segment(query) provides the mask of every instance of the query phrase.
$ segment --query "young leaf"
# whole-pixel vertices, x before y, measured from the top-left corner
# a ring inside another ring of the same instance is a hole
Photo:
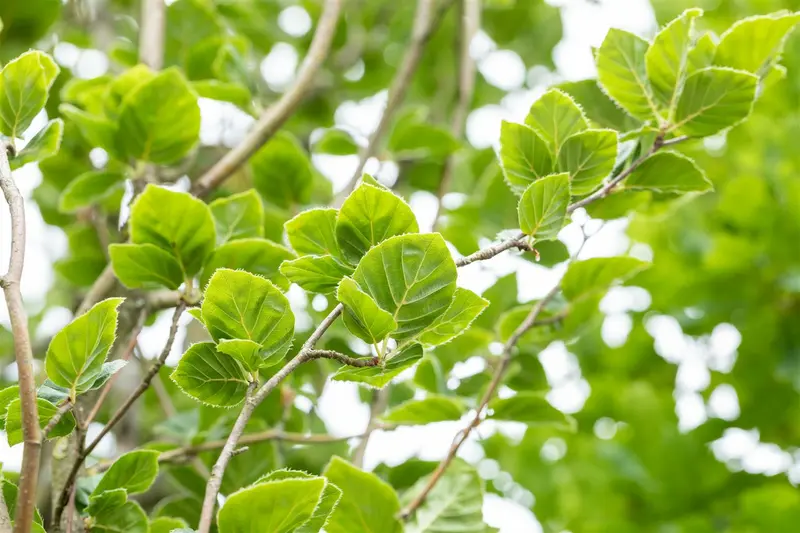
[[[89,497],[89,504],[84,511],[91,516],[106,515],[112,511],[124,506],[127,500],[127,491],[123,488],[108,490],[99,493],[92,493]]]
[[[132,206],[130,224],[131,239],[134,244],[152,244],[172,254],[178,261],[186,277],[191,277],[198,273],[204,262],[214,249],[216,234],[214,222],[208,205],[186,193],[172,191],[158,186],[148,185]],[[170,216],[163,216],[166,211]]]
[[[107,362],[102,365],[101,370],[97,378],[91,386],[91,390],[95,390],[101,387],[116,373],[127,365],[127,361],[120,359]]]
[[[343,203],[337,216],[336,227],[336,238],[345,259],[353,264],[357,264],[367,250],[393,236],[418,232],[419,228],[413,212],[405,202],[390,191],[362,183]]]
[[[59,210],[66,213],[70,213],[99,202],[110,196],[114,192],[122,188],[126,178],[122,171],[102,170],[83,173],[69,182],[62,193],[59,202]]]
[[[358,153],[359,146],[350,133],[341,129],[331,128],[325,131],[320,138],[315,141],[312,147],[313,152],[318,153],[343,156],[344,155],[354,155]]]
[[[342,491],[332,483],[327,482],[323,490],[316,508],[308,521],[294,531],[297,533],[318,533],[325,525],[331,513],[338,503],[342,495]],[[302,471],[286,469],[273,471],[259,479],[256,483],[259,484],[264,482],[281,480],[286,479],[320,479],[320,478]]]
[[[536,180],[552,173],[554,164],[553,156],[546,142],[531,128],[525,125],[512,123],[504,121],[501,126],[499,157],[506,181],[514,192],[521,193],[531,183]]]
[[[298,285],[307,291],[324,294],[334,292],[343,277],[353,274],[353,268],[346,265],[329,255],[317,256],[308,255],[292,260],[284,261],[280,267],[280,272],[290,281]]]
[[[289,350],[294,333],[294,317],[286,297],[269,280],[247,272],[227,269],[218,269],[210,279],[201,308],[204,322],[212,338],[217,342],[223,339],[247,339],[258,343],[262,348],[262,357],[266,359],[274,357],[280,358]]]
[[[307,156],[297,139],[287,132],[279,132],[254,154],[250,161],[255,188],[265,199],[279,207],[287,209],[297,205],[307,204],[310,200],[313,187],[313,179],[312,168]]]
[[[10,165],[12,170],[18,169],[28,163],[40,161],[54,155],[59,151],[63,134],[64,124],[62,119],[55,119],[48,122],[26,145],[17,155],[10,160]]]
[[[286,248],[278,244],[263,238],[247,238],[228,242],[218,247],[206,263],[200,277],[201,286],[205,286],[215,271],[221,268],[244,270],[264,277],[283,290],[287,290],[290,284],[288,279],[279,272],[282,262],[296,258],[294,254]]]
[[[208,80],[192,81],[192,87],[200,97],[207,98],[224,102],[230,102],[248,113],[252,113],[252,96],[249,90],[245,87],[236,83],[224,82],[217,80],[210,79]]]
[[[707,179],[703,170],[699,168],[693,160],[679,153],[666,151],[654,154],[639,165],[625,181],[623,186],[627,189],[640,189],[671,193],[706,192],[713,189],[711,182]]]
[[[551,147],[552,153],[557,154],[564,140],[568,137],[589,128],[589,124],[581,109],[569,95],[558,89],[550,89],[541,96],[532,106],[524,122],[536,131]]]
[[[285,479],[261,483],[239,491],[229,497],[219,512],[218,523],[220,533],[240,533],[263,532],[287,533],[294,532],[311,519],[328,481],[320,476],[306,479]]]
[[[124,157],[116,149],[114,141],[114,137],[116,130],[116,124],[110,120],[102,116],[95,115],[82,110],[70,104],[63,104],[59,106],[59,111],[63,116],[76,125],[82,135],[91,146],[103,148],[108,152],[118,158]]]
[[[401,523],[396,517],[400,509],[398,498],[392,487],[373,474],[362,471],[339,457],[333,457],[323,472],[324,476],[342,490],[342,497],[325,527],[327,533],[400,533],[404,530]]]
[[[390,313],[380,308],[374,300],[360,288],[352,278],[346,277],[339,284],[337,292],[337,298],[345,307],[343,319],[346,326],[351,333],[370,344],[376,344],[382,341],[391,333],[397,329],[397,324]]]
[[[668,109],[668,115],[672,113],[683,83],[687,68],[688,56],[691,46],[694,19],[702,15],[702,9],[687,9],[678,17],[665,26],[656,36],[645,54],[646,72],[656,99]]]
[[[455,290],[453,298],[446,311],[441,315],[420,335],[419,340],[422,344],[429,346],[437,346],[450,341],[468,329],[471,324],[484,310],[489,305],[489,301],[469,290],[460,287]]]
[[[221,245],[229,241],[246,238],[263,237],[264,211],[260,197],[253,188],[245,192],[218,199],[208,204],[216,225],[217,244]]]
[[[687,53],[686,70],[686,74],[689,75],[699,70],[712,66],[716,51],[717,45],[712,37],[709,33],[705,33],[696,41],[694,45]]]
[[[525,234],[533,237],[537,240],[554,240],[565,224],[570,198],[569,173],[560,173],[543,178],[530,185],[523,194],[518,205],[518,215],[520,227]]]
[[[374,388],[384,388],[392,379],[405,370],[414,366],[423,357],[423,350],[421,345],[417,343],[411,343],[397,352],[392,354],[390,359],[382,366],[366,367],[358,367],[342,366],[331,378],[338,381],[348,381],[361,383]]]
[[[115,339],[115,332],[118,313],[117,309],[125,298],[109,298],[95,305],[83,315],[75,319],[54,336],[47,350],[45,365],[48,377],[56,384],[69,389],[71,397],[89,390],[100,375],[108,352]]]
[[[15,398],[9,403],[6,411],[4,411],[5,421],[5,430],[7,439],[10,446],[23,442],[22,417],[21,403],[19,398]],[[74,430],[76,422],[72,413],[68,413],[62,416],[60,420],[49,433],[47,437],[51,439],[68,435]],[[58,408],[53,404],[42,398],[36,398],[40,428],[44,428],[57,412]]]
[[[24,133],[38,113],[42,110],[48,98],[48,94],[52,85],[60,70],[58,66],[50,56],[42,52],[36,51],[28,51],[4,65],[0,73],[0,133],[12,138],[19,137]]]
[[[630,257],[618,256],[614,257],[595,258],[574,262],[569,266],[562,280],[562,288],[564,296],[569,300],[573,301],[600,291],[605,291],[614,281],[623,281],[629,278],[648,267],[649,263]]]
[[[463,401],[456,397],[437,395],[429,395],[423,400],[410,400],[399,405],[388,412],[381,418],[386,422],[402,425],[422,425],[435,422],[459,420],[466,411]]]
[[[675,118],[676,123],[672,129],[678,129],[687,135],[701,137],[712,135],[738,124],[749,115],[755,99],[758,77],[750,73],[722,67],[710,67],[695,72],[687,78],[676,109]]]
[[[268,360],[263,360],[260,355],[261,345],[251,340],[243,339],[221,339],[217,345],[217,350],[224,354],[229,355],[241,363],[245,370],[251,372],[255,372],[261,367],[266,366],[270,363],[276,363],[280,361],[280,356],[275,361],[273,357]]]
[[[189,347],[170,377],[182,391],[191,397],[205,404],[217,407],[233,407],[243,400],[249,383],[245,371],[237,361],[228,355],[219,353],[213,342],[200,342]]]
[[[318,209],[305,210],[284,224],[291,247],[300,255],[329,255],[339,258],[341,254],[336,238],[336,222],[338,211],[334,209]]]
[[[109,255],[114,272],[118,279],[128,288],[143,288],[162,286],[172,290],[178,289],[184,280],[184,274],[178,261],[173,255],[152,244],[120,244],[116,243],[109,246]]]
[[[571,194],[578,196],[588,194],[595,190],[612,171],[616,162],[618,141],[617,132],[610,130],[587,130],[571,136],[564,143],[558,155],[558,171],[570,173]]]
[[[424,503],[417,511],[406,527],[405,533],[433,533],[446,532],[473,533],[487,533],[491,531],[484,522],[482,510],[484,495],[483,481],[474,468],[461,459],[456,459],[448,468],[444,474],[428,495]],[[425,477],[409,490],[407,497],[411,498],[422,490],[429,478]]]
[[[390,313],[399,326],[392,336],[399,340],[412,338],[432,324],[449,306],[456,288],[456,266],[443,238],[438,234],[412,234],[393,237],[370,249],[358,265],[353,275],[355,282],[383,309]]]
[[[133,501],[127,501],[125,504],[119,507],[107,509],[93,516],[94,520],[94,524],[91,529],[92,533],[118,533],[122,532],[129,533],[148,533],[149,529],[147,516],[138,503]]]
[[[199,140],[200,124],[200,111],[197,100],[197,95],[177,68],[168,68],[147,81],[138,85],[124,98],[114,139],[118,152],[126,158],[162,164],[169,164],[177,162],[191,151]],[[175,214],[168,218],[179,216]]]
[[[125,489],[128,494],[135,494],[147,491],[154,481],[158,474],[158,457],[160,452],[152,450],[136,450],[120,456],[103,475],[100,481],[92,493],[94,495],[99,495],[106,491],[117,489]]]
[[[596,55],[596,62],[598,73],[598,80],[605,92],[632,116],[643,121],[650,120],[658,116],[658,111],[654,101],[651,87],[647,79],[645,54],[649,45],[647,41],[633,34],[613,27],[608,32]]]
[[[491,413],[490,418],[496,420],[523,422],[532,426],[544,425],[558,427],[556,428],[572,431],[576,430],[576,421],[555,408],[548,402],[543,394],[531,392],[521,392],[510,398],[495,398],[487,405]]]
[[[738,21],[725,32],[721,36],[714,61],[716,65],[724,66],[747,71],[763,77],[782,51],[786,37],[800,21],[800,13],[779,12],[771,14],[755,16]]]
[[[152,520],[151,520],[149,529],[151,533],[173,533],[173,531],[188,528],[188,524],[183,519],[179,518],[161,516]]]

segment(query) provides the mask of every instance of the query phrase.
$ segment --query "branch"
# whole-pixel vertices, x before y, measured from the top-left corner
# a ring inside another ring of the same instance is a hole
[[[13,180],[8,158],[13,149],[10,145],[0,139],[0,184],[9,208],[11,223],[11,248],[8,271],[0,280],[5,296],[13,335],[15,356],[18,371],[24,445],[23,455],[18,486],[18,495],[15,516],[14,532],[25,533],[31,531],[33,520],[42,440],[36,398],[36,389],[31,342],[28,327],[28,320],[21,294],[20,286],[26,246],[26,229],[23,197]]]
[[[163,67],[164,57],[165,28],[166,8],[164,0],[142,0],[141,23],[139,49],[139,61],[145,64],[153,70],[159,70]]]
[[[363,358],[353,358],[335,351],[329,350],[311,350],[307,353],[310,359],[315,359],[324,358],[338,361],[345,365],[356,367],[371,367],[378,366],[380,362],[378,358],[373,358],[369,359]]]
[[[42,430],[42,438],[46,439],[49,434],[53,429],[60,421],[63,417],[73,409],[74,405],[71,401],[67,398],[58,408],[54,416],[50,419],[46,425]]]
[[[326,0],[325,6],[309,49],[292,87],[284,93],[277,103],[266,110],[246,137],[238,146],[231,150],[194,183],[193,192],[197,197],[204,197],[228,178],[274,135],[300,104],[312,85],[313,80],[329,52],[335,32],[342,0]]]
[[[443,17],[453,0],[445,0],[434,15],[433,10],[434,0],[418,0],[412,31],[411,41],[400,66],[390,86],[386,105],[376,128],[369,137],[367,144],[359,153],[359,163],[349,182],[339,194],[340,201],[354,189],[368,159],[376,154],[383,137],[386,133],[393,116],[403,101],[408,87],[419,64],[425,46],[441,22]]]
[[[135,402],[147,389],[151,382],[165,362],[170,353],[176,337],[180,317],[185,307],[185,303],[180,303],[175,310],[167,341],[161,353],[148,372],[143,378],[139,385],[128,397],[104,426],[92,442],[84,448],[75,461],[61,493],[58,504],[55,509],[53,523],[59,523],[61,515],[68,501],[71,488],[83,462],[97,446],[105,435],[120,421]]]
[[[367,427],[363,436],[353,454],[352,463],[359,468],[363,468],[363,463],[366,450],[370,438],[372,434],[380,425],[379,417],[383,414],[388,404],[389,398],[389,389],[386,387],[382,389],[374,390],[370,405],[370,413]]]
[[[475,416],[468,425],[456,437],[446,457],[441,461],[423,489],[400,513],[400,517],[405,520],[417,509],[419,508],[456,456],[462,444],[466,441],[470,434],[483,420],[483,412],[499,387],[511,362],[514,349],[520,338],[529,330],[537,324],[537,319],[547,303],[559,292],[561,285],[557,285],[535,304],[525,319],[513,333],[504,346],[500,363],[495,371],[493,377],[476,410]]]
[[[457,267],[462,267],[475,262],[489,259],[503,252],[512,248],[516,248],[522,251],[531,251],[531,247],[525,240],[525,235],[521,233],[514,237],[500,243],[480,250],[468,256],[456,260]]]

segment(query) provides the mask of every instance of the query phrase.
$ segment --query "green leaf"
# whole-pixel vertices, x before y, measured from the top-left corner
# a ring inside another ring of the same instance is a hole
[[[327,484],[326,479],[319,477],[304,479],[285,479],[261,483],[239,491],[229,497],[219,512],[218,523],[220,533],[251,533],[255,532],[286,533],[293,533],[310,520]]]
[[[337,298],[345,307],[343,319],[347,328],[351,333],[369,344],[376,345],[397,329],[397,324],[390,313],[380,308],[374,300],[360,288],[356,282],[350,277],[344,277],[339,285],[337,292]]]
[[[10,160],[10,165],[12,170],[20,168],[26,164],[43,160],[56,154],[60,148],[63,134],[64,124],[62,119],[56,119],[48,122],[26,145],[17,155]]]
[[[564,296],[569,300],[573,301],[597,292],[605,291],[611,284],[617,281],[624,281],[648,267],[649,263],[630,257],[619,256],[611,257],[594,258],[571,263],[562,280],[562,288]]]
[[[338,381],[348,381],[361,383],[374,388],[384,388],[391,380],[402,372],[414,366],[423,357],[423,350],[421,345],[417,343],[412,343],[390,355],[390,357],[382,366],[366,367],[360,367],[342,366],[331,378]]]
[[[214,248],[216,237],[214,221],[208,205],[186,193],[173,191],[154,185],[148,185],[132,206],[130,224],[131,239],[134,244],[152,244],[173,255],[181,266],[186,278],[196,275]],[[164,217],[165,212],[170,214]]]
[[[59,108],[60,113],[77,126],[82,135],[92,147],[101,147],[111,154],[118,158],[123,157],[118,152],[114,144],[114,137],[116,129],[115,123],[101,116],[94,115],[78,108],[70,104],[62,104]]]
[[[575,420],[552,406],[546,399],[544,393],[526,392],[521,392],[510,398],[495,398],[487,405],[491,412],[489,419],[520,422],[533,426],[546,425],[573,432],[578,428]]]
[[[158,458],[160,452],[152,450],[137,450],[121,455],[105,473],[92,493],[94,495],[99,495],[106,491],[117,489],[125,489],[128,494],[142,493],[148,490],[155,480],[158,474]]]
[[[800,20],[800,14],[783,11],[777,13],[756,16],[743,19],[737,22],[722,34],[718,45],[714,64],[744,70],[763,77],[781,53],[787,36]]]
[[[461,459],[456,459],[449,467],[428,495],[423,503],[406,526],[405,533],[442,533],[449,532],[470,533],[486,533],[490,531],[484,522],[482,511],[484,492],[483,482],[475,469]],[[409,498],[419,493],[429,481],[429,477],[424,477],[406,493]]]
[[[658,112],[653,97],[652,91],[647,79],[645,55],[649,45],[647,41],[633,34],[623,30],[612,28],[608,32],[596,55],[596,61],[599,83],[607,94],[632,116],[644,121],[658,117]]]
[[[657,100],[666,107],[670,116],[674,109],[686,74],[695,18],[701,16],[704,11],[695,8],[686,10],[678,17],[665,26],[656,36],[645,54],[646,70],[653,92]]]
[[[294,254],[286,248],[269,240],[260,238],[248,238],[228,242],[218,247],[206,263],[200,277],[201,286],[205,286],[210,278],[216,270],[221,268],[238,269],[262,276],[269,280],[282,290],[288,290],[290,281],[279,271],[282,262],[296,258]]]
[[[441,315],[420,335],[419,340],[422,344],[429,346],[438,346],[448,342],[460,335],[469,328],[472,323],[485,309],[489,305],[489,301],[479,296],[470,290],[462,288],[456,288],[452,299],[446,311]]]
[[[353,264],[357,264],[367,250],[391,237],[420,231],[417,222],[410,207],[400,198],[390,191],[362,183],[347,197],[338,213],[335,228],[337,241],[345,259]]]
[[[565,224],[570,200],[570,185],[568,173],[560,173],[543,178],[530,185],[523,194],[518,205],[518,214],[520,227],[525,234],[533,237],[537,240],[554,240]]]
[[[170,164],[179,161],[193,149],[199,140],[200,126],[200,111],[197,100],[197,95],[177,68],[168,68],[147,81],[138,85],[124,98],[114,139],[117,151],[126,158],[162,164]]]
[[[676,124],[671,129],[678,129],[687,135],[701,137],[712,135],[738,124],[750,114],[756,95],[758,78],[753,74],[724,67],[711,67],[697,71],[688,77],[680,97],[675,115]]]
[[[279,132],[260,149],[256,152],[250,161],[254,186],[261,195],[270,202],[279,207],[288,208],[309,203],[313,187],[312,167],[304,150],[296,138],[287,132]]]
[[[59,211],[67,213],[71,213],[99,202],[107,198],[122,187],[127,177],[122,171],[102,170],[100,171],[90,171],[82,174],[70,181],[62,193],[59,202]]]
[[[245,87],[237,83],[226,82],[210,79],[208,80],[193,81],[192,86],[194,90],[200,97],[207,98],[219,101],[232,103],[246,112],[251,112],[252,106],[252,97],[249,90]]]
[[[616,162],[618,139],[616,130],[587,130],[571,136],[564,143],[558,155],[558,170],[562,172],[568,172],[570,176],[571,190],[572,195],[580,196],[590,193],[595,190],[612,171]]]
[[[260,355],[261,345],[251,340],[243,339],[221,339],[217,345],[217,350],[222,353],[230,356],[240,362],[245,369],[250,372],[257,371],[261,366],[266,366],[270,363],[274,364],[281,361],[283,353],[274,361],[272,357],[268,360],[263,360]]]
[[[324,527],[331,513],[338,503],[343,492],[331,482],[326,483],[319,501],[315,510],[310,519],[300,527],[295,530],[295,533],[319,533],[320,529]],[[259,479],[257,483],[287,479],[324,479],[307,473],[302,471],[287,469],[273,471]]]
[[[712,66],[716,51],[717,46],[711,34],[705,33],[695,42],[694,46],[688,51],[687,55],[686,74],[691,74],[699,70]]]
[[[456,288],[456,266],[442,236],[438,234],[412,234],[393,237],[370,249],[358,265],[353,275],[354,281],[383,309],[391,313],[398,326],[392,337],[401,340],[412,338],[432,324],[449,306]]]
[[[324,476],[342,490],[342,497],[325,527],[327,533],[400,533],[404,530],[401,523],[396,517],[400,509],[399,500],[392,487],[373,474],[362,471],[339,457],[333,457],[323,472]]]
[[[249,339],[261,345],[263,359],[279,358],[286,354],[292,343],[295,320],[287,299],[273,283],[266,279],[248,272],[225,269],[219,269],[212,276],[205,291],[205,296],[201,307],[203,320],[212,338],[217,342],[223,339]]]
[[[150,288],[162,286],[172,290],[178,289],[184,280],[184,274],[179,263],[174,256],[153,244],[115,244],[109,245],[109,254],[113,270],[117,278],[128,288]]]
[[[553,153],[557,154],[564,140],[568,137],[589,128],[589,124],[581,109],[569,95],[558,89],[550,89],[541,96],[532,106],[524,122],[536,131],[550,146]]]
[[[397,159],[443,158],[459,149],[460,143],[455,139],[450,131],[445,128],[427,123],[414,122],[408,121],[399,121],[391,133],[388,143],[388,148]]]
[[[103,515],[107,515],[114,510],[124,506],[127,500],[127,491],[123,488],[102,491],[101,493],[94,493],[89,496],[89,504],[84,511],[90,516]]]
[[[172,533],[174,530],[187,529],[188,524],[183,519],[171,517],[162,517],[164,516],[153,519],[150,523],[150,533]]]
[[[264,211],[260,197],[254,189],[249,189],[248,191],[215,200],[209,206],[215,223],[217,238],[217,244],[221,245],[229,241],[240,239],[256,237],[263,237],[264,233],[263,225]]]
[[[60,70],[52,58],[43,52],[29,50],[6,64],[0,72],[0,132],[12,138],[19,137],[24,133],[38,113],[44,108],[51,87]]]
[[[83,315],[75,319],[54,336],[47,351],[45,364],[47,375],[55,384],[70,389],[71,397],[89,390],[101,373],[108,352],[115,340],[115,332],[118,314],[117,309],[125,298],[109,298],[95,305]]]
[[[147,516],[138,503],[133,501],[128,501],[120,507],[107,510],[94,516],[94,524],[91,529],[92,533],[148,533],[149,529],[148,520]]]
[[[332,256],[328,255],[321,256],[305,256],[292,260],[283,262],[280,267],[280,272],[293,283],[298,285],[307,291],[325,294],[335,292],[342,278],[353,273],[352,267],[344,264]]]
[[[463,401],[459,398],[439,395],[429,395],[423,400],[409,400],[392,409],[381,418],[386,422],[401,425],[422,425],[437,422],[459,420],[466,411]]]
[[[95,390],[106,384],[110,378],[127,365],[127,361],[120,359],[107,362],[102,365],[101,370],[97,378],[91,386],[91,390]]]
[[[300,255],[329,255],[339,258],[341,254],[336,237],[336,222],[338,211],[334,209],[322,209],[318,208],[303,211],[284,224],[290,245]]]
[[[507,122],[503,121],[501,126],[499,158],[506,181],[514,192],[521,194],[530,183],[553,172],[554,163],[552,154],[546,142],[531,128],[525,125]]]
[[[12,446],[23,442],[22,416],[21,403],[20,398],[15,398],[8,405],[5,415],[5,430],[8,444]],[[74,430],[76,422],[72,413],[66,413],[49,433],[47,438],[51,439],[68,435]],[[40,428],[44,428],[57,412],[57,406],[42,398],[36,398]]]
[[[660,152],[651,156],[641,163],[625,181],[623,186],[627,189],[640,189],[671,193],[706,192],[713,189],[712,183],[707,179],[703,170],[699,168],[693,160],[682,154],[674,152]]]
[[[237,361],[228,355],[218,352],[213,342],[202,342],[191,345],[183,356],[170,377],[183,392],[202,403],[216,407],[233,407],[239,404],[244,398],[249,382],[245,371]]]
[[[313,152],[340,156],[357,154],[359,149],[358,145],[353,137],[347,132],[341,129],[331,128],[325,131],[319,139],[314,142],[312,149]]]

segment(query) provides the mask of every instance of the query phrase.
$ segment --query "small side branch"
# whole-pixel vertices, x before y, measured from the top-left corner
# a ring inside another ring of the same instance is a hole
[[[468,256],[456,260],[457,267],[462,267],[478,261],[482,261],[490,259],[499,254],[507,250],[514,248],[524,251],[532,251],[531,247],[525,240],[525,235],[521,233],[516,236],[500,243],[480,250]]]
[[[53,429],[61,420],[63,417],[73,409],[74,405],[71,401],[67,398],[58,408],[54,416],[50,419],[46,425],[42,430],[42,438],[45,439]]]
[[[338,352],[330,350],[312,350],[308,352],[310,359],[316,359],[323,358],[335,360],[345,365],[356,367],[373,367],[379,365],[379,360],[376,358],[354,358]]]

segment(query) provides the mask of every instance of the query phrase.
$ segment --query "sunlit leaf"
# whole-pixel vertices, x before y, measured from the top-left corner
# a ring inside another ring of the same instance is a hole
[[[195,343],[189,347],[170,377],[182,391],[191,397],[205,404],[217,407],[232,407],[238,405],[243,400],[249,383],[245,372],[241,365],[229,355],[220,353],[212,342]]]
[[[570,197],[569,173],[560,173],[543,178],[530,185],[523,194],[518,205],[518,212],[520,227],[525,234],[533,237],[537,240],[553,240],[565,224]]]
[[[435,322],[422,332],[418,340],[423,344],[430,346],[437,346],[445,343],[460,335],[469,328],[472,323],[484,310],[490,304],[487,300],[479,296],[470,290],[458,287],[455,291],[451,302],[446,311],[437,318]]]
[[[253,188],[248,191],[212,201],[209,205],[216,226],[217,244],[220,245],[232,240],[257,237],[263,237],[264,231],[263,224],[264,212],[261,200]]]
[[[596,55],[596,62],[599,82],[605,92],[633,117],[642,120],[653,120],[658,114],[651,87],[647,79],[645,55],[649,45],[647,41],[633,34],[623,30],[612,28],[608,32]]]
[[[371,297],[362,290],[353,279],[345,276],[339,284],[337,292],[337,298],[345,307],[343,319],[345,324],[349,331],[369,344],[376,344],[382,341],[397,328],[397,324],[390,313],[380,308]]]
[[[516,193],[522,193],[528,185],[537,179],[552,174],[554,165],[553,156],[546,142],[531,127],[521,124],[503,122],[501,128],[499,157],[506,181]]]
[[[710,67],[695,72],[687,78],[679,100],[675,115],[675,128],[688,135],[702,137],[709,136],[736,125],[749,115],[755,98],[758,79],[754,74],[723,67]]]
[[[553,153],[557,154],[564,140],[571,135],[589,128],[589,124],[581,109],[569,95],[558,89],[550,89],[541,96],[532,106],[525,120],[526,124],[531,127],[546,141],[550,144]]]

